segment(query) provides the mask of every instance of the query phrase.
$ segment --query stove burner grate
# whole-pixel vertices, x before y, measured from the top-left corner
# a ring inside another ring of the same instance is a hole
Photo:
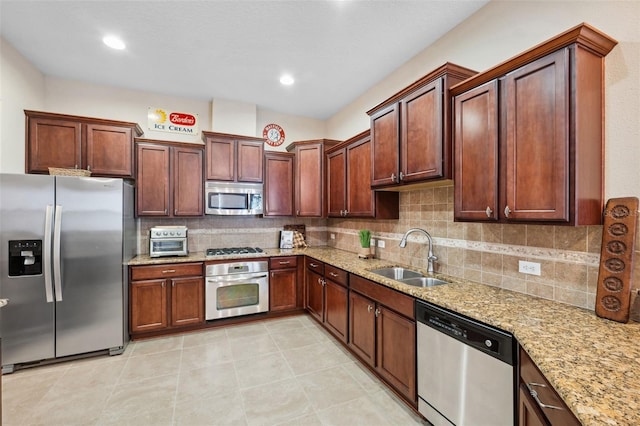
[[[252,248],[254,247],[233,247],[229,248],[213,248],[207,249],[206,254],[208,256],[220,256],[227,255],[248,254],[252,254],[261,253],[264,251],[258,247]]]

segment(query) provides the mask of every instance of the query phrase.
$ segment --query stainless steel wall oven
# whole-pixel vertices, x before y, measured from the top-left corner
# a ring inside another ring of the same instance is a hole
[[[211,320],[269,311],[269,301],[268,261],[236,261],[232,263],[223,263],[207,265],[206,270],[206,296],[205,316],[206,320]]]

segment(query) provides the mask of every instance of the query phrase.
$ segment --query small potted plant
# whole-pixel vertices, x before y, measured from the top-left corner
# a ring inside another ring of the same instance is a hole
[[[359,257],[366,258],[370,258],[370,246],[371,234],[369,230],[365,229],[362,229],[358,232],[360,243]]]

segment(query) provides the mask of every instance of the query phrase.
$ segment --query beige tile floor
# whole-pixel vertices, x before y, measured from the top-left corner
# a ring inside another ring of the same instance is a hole
[[[324,330],[307,316],[302,315],[175,336],[130,343],[124,354],[113,357],[105,356],[22,370],[3,376],[3,425],[309,425],[428,425],[409,409]]]

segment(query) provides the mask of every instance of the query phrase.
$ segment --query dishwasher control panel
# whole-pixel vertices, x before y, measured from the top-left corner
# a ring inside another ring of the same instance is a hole
[[[461,315],[455,312],[447,310],[426,302],[416,301],[416,317],[418,321],[430,327],[456,339],[470,346],[504,361],[514,366],[515,361],[515,352],[513,348],[514,343],[513,336],[509,333],[478,321]]]

